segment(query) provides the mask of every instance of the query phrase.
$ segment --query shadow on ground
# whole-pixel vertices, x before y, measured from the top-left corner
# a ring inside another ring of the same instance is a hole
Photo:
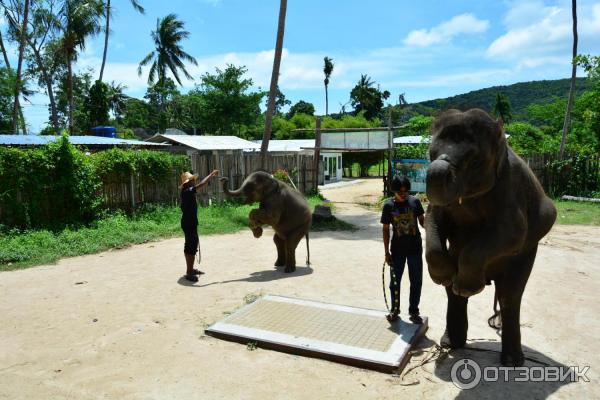
[[[314,270],[309,266],[297,266],[295,272],[291,273],[283,273],[283,267],[279,267],[276,269],[264,270],[251,273],[248,277],[230,280],[212,282],[204,284],[193,283],[188,281],[183,277],[179,278],[178,283],[185,286],[204,287],[219,284],[224,284],[236,282],[267,282],[280,279],[291,278],[312,274]]]
[[[526,375],[525,370],[499,370],[495,368],[486,371],[485,367],[502,367],[500,361],[501,341],[475,341],[468,342],[466,348],[451,350],[439,357],[436,362],[434,373],[439,379],[453,384],[452,377],[453,366],[458,362],[459,366],[455,368],[455,376],[462,374],[463,383],[469,384],[477,378],[475,362],[481,372],[480,382],[470,389],[462,389],[455,399],[480,399],[484,398],[497,399],[545,399],[558,391],[561,387],[573,383],[570,379],[555,382],[543,381],[544,367],[549,367],[558,372],[561,367],[566,371],[565,365],[531,348],[524,346],[523,350],[526,358],[525,365],[528,375],[533,376],[533,380],[525,382],[518,380]]]

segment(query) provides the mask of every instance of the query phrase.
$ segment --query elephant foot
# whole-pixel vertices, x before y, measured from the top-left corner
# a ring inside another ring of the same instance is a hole
[[[460,296],[465,297],[469,297],[477,294],[481,292],[485,287],[485,281],[479,283],[465,282],[457,276],[452,279],[452,290],[454,294]]]
[[[285,265],[285,261],[281,260],[282,259],[277,259],[274,264],[275,267],[280,267]]]
[[[508,353],[502,352],[501,355],[500,360],[501,358],[501,363],[503,366],[512,367],[519,367],[523,366],[524,362],[524,356],[522,352],[514,353]]]
[[[261,227],[257,227],[255,228],[251,228],[253,234],[255,238],[260,238],[262,236],[263,230]]]
[[[295,272],[296,268],[295,266],[286,266],[284,270],[285,273],[290,273]]]

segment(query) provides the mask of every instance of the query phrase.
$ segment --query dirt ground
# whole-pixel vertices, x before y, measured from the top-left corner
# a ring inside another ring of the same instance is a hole
[[[311,268],[300,266],[294,274],[284,274],[274,269],[275,249],[268,229],[259,241],[247,230],[234,234],[201,237],[203,268],[207,272],[196,285],[187,285],[180,279],[184,270],[181,239],[171,239],[93,255],[64,259],[57,264],[0,273],[0,399],[278,399],[493,398],[600,398],[599,374],[600,292],[600,228],[594,227],[557,226],[543,240],[524,296],[522,310],[522,340],[527,357],[555,366],[589,366],[589,383],[485,382],[470,390],[458,390],[450,380],[450,369],[456,360],[469,357],[482,365],[499,365],[500,337],[486,323],[491,314],[493,291],[491,287],[470,300],[469,348],[438,355],[435,348],[444,329],[446,300],[443,288],[432,283],[425,270],[421,312],[429,317],[430,328],[402,375],[387,374],[261,349],[250,351],[245,346],[204,336],[204,328],[243,305],[248,295],[275,294],[367,308],[384,309],[381,282],[383,251],[378,213],[356,203],[373,203],[382,189],[380,180],[363,180],[322,190],[325,196],[335,202],[338,217],[361,226],[357,232],[323,232],[311,234]],[[408,284],[406,276],[402,283],[402,303],[407,304]],[[301,241],[296,259],[305,260],[305,245]]]

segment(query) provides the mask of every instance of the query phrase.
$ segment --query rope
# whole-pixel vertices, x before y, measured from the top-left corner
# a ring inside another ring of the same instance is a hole
[[[201,262],[201,255],[200,242],[200,238],[198,234],[198,253],[197,253],[198,255],[197,260],[199,266]]]
[[[488,324],[490,328],[495,329],[499,334],[502,327],[502,320],[500,312],[498,305],[497,288],[495,288],[493,308],[493,315],[489,318],[488,319]]]
[[[385,278],[385,268],[387,263],[384,260],[382,267],[382,286],[384,299],[387,311],[392,312],[388,304],[386,291]],[[390,265],[391,278],[394,283],[393,287],[397,286],[395,273],[393,268]],[[398,287],[398,291],[396,294],[394,304],[396,310],[399,310],[399,289]],[[390,297],[392,297],[392,293],[390,293]]]

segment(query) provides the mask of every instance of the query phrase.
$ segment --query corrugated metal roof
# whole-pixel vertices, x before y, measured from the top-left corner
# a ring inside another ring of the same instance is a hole
[[[146,142],[180,144],[200,151],[221,150],[243,150],[260,148],[260,146],[250,141],[234,136],[210,136],[176,135],[158,134],[146,140],[148,141]]]
[[[163,146],[162,144],[156,143],[152,143],[136,140],[115,138],[111,138],[95,136],[76,136],[68,136],[68,138],[70,143],[77,145],[100,146]],[[0,145],[27,146],[45,145],[60,138],[62,136],[44,135],[0,135]]]
[[[427,144],[430,143],[430,139],[431,138],[422,136],[416,135],[418,136],[407,136],[397,137],[393,139],[393,143],[396,144],[419,144],[423,143]]]
[[[270,152],[293,152],[310,151],[314,149],[315,143],[315,139],[291,139],[289,140],[270,140],[268,150]],[[259,151],[262,141],[260,140],[254,140],[253,142],[259,146]]]

